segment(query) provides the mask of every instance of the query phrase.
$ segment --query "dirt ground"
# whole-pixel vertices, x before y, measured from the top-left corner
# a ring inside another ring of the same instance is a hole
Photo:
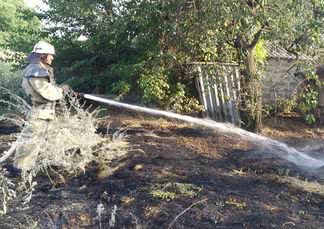
[[[109,123],[110,131],[123,133],[131,146],[128,156],[115,162],[103,171],[96,165],[90,165],[85,174],[67,179],[65,184],[59,183],[53,185],[45,176],[39,176],[37,188],[29,205],[24,207],[18,202],[11,203],[11,208],[7,216],[0,216],[0,228],[137,228],[274,228],[324,228],[324,168],[310,169],[296,165],[282,158],[265,147],[261,149],[255,139],[247,140],[235,135],[164,119],[151,117],[119,110],[109,112],[109,117],[101,121],[101,127],[97,132],[106,132],[105,128]],[[324,157],[324,141],[322,133],[323,128],[310,128],[298,120],[280,119],[275,121],[271,120],[266,121],[263,134],[282,141],[299,149],[307,150],[317,158]],[[1,152],[8,148],[8,142],[14,140],[10,135],[10,128],[2,127],[1,137]],[[98,213],[100,207],[105,210]]]

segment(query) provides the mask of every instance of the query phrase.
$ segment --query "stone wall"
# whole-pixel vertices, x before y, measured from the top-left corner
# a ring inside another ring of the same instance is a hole
[[[297,86],[302,80],[301,78],[297,78],[291,75],[295,70],[295,61],[290,59],[271,58],[268,61],[265,68],[265,73],[262,79],[263,85],[263,100],[264,104],[275,104],[277,97],[288,98],[294,95],[297,91]]]

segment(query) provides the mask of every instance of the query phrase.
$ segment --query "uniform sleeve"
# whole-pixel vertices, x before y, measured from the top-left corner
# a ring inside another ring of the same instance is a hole
[[[39,77],[30,77],[29,80],[29,82],[35,91],[41,96],[46,99],[50,101],[54,101],[59,100],[63,98],[63,90],[59,87],[50,83],[49,83],[47,78]]]

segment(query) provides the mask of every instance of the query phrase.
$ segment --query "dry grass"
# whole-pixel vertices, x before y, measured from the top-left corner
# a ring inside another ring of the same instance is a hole
[[[238,199],[234,197],[230,197],[225,201],[225,205],[232,206],[233,206],[238,209],[242,209],[246,208],[246,202]]]
[[[317,182],[313,182],[297,179],[299,178],[291,177],[280,177],[279,180],[279,182],[286,183],[290,185],[291,187],[305,191],[311,193],[318,194],[324,197],[324,184],[321,184]]]
[[[159,118],[152,116],[146,116],[139,114],[138,114],[134,117],[122,113],[118,113],[117,116],[119,118],[114,118],[116,123],[117,122],[122,121],[121,126],[127,128],[138,128],[142,127],[147,129],[162,130],[166,130],[168,131],[173,129],[189,127],[191,126],[191,124],[175,121],[176,120],[169,121],[165,118]],[[104,125],[108,125],[111,123],[106,123],[104,119],[100,124],[101,125],[106,126]]]
[[[262,134],[272,138],[282,139],[293,138],[324,138],[324,130],[323,126],[317,127],[312,126],[308,125],[302,120],[301,120],[294,118],[277,118],[276,122],[272,119],[268,119],[264,120],[264,124],[262,132]]]
[[[284,210],[280,208],[275,206],[271,203],[265,203],[264,205],[263,203],[263,208],[269,212],[273,214],[275,214],[281,211],[282,211]]]

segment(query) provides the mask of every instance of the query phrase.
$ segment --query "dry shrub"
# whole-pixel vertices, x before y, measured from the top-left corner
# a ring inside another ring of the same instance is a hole
[[[31,153],[31,157],[22,165],[22,175],[24,180],[29,182],[41,171],[48,172],[48,169],[57,168],[69,174],[77,174],[85,170],[86,166],[93,161],[100,161],[104,160],[109,162],[126,154],[127,152],[127,145],[121,137],[111,136],[101,136],[96,133],[96,116],[99,110],[90,111],[90,109],[84,109],[77,99],[70,97],[68,106],[66,103],[61,103],[61,113],[58,118],[49,122],[32,119],[26,123],[19,137],[19,143],[16,150],[26,150]]]
[[[25,118],[31,111],[31,106],[22,98],[15,94],[9,90],[0,86],[0,123],[5,122],[9,122],[20,127],[24,126],[26,121]]]
[[[7,175],[7,171],[3,168],[0,167],[0,202],[2,205],[2,207],[0,207],[0,215],[5,214],[7,213],[8,203],[8,202],[16,197],[15,186],[15,184],[5,175]]]
[[[30,114],[28,120],[16,120],[11,116],[5,115],[0,118],[0,120],[4,120],[18,122],[22,129],[20,133],[16,135],[17,140],[13,144],[16,148],[16,158],[20,155],[27,155],[20,163],[22,174],[22,186],[29,192],[33,191],[35,185],[34,178],[39,172],[45,172],[48,176],[50,171],[59,172],[62,174],[76,175],[84,171],[89,163],[95,161],[102,164],[103,160],[107,165],[113,160],[126,155],[128,150],[128,145],[124,140],[121,135],[115,134],[112,136],[98,135],[96,132],[97,127],[96,122],[96,117],[98,110],[85,109],[75,97],[69,97],[68,102],[61,101],[60,106],[60,114],[57,119],[50,121],[39,120],[34,118],[27,103],[17,98],[18,104],[10,102],[10,105],[17,105],[20,112],[23,106],[23,115]]]

